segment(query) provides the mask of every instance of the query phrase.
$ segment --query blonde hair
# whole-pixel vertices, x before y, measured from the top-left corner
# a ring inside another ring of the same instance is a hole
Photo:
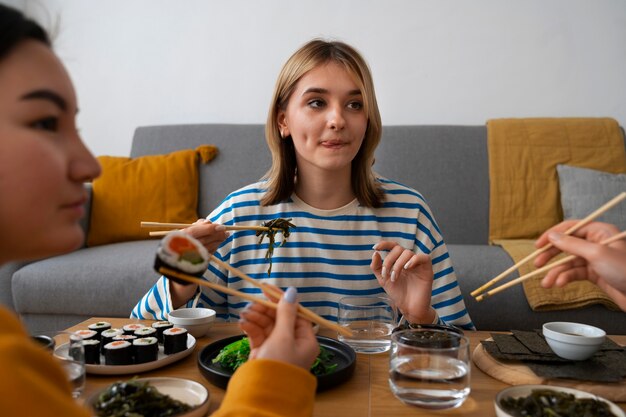
[[[298,81],[307,73],[318,66],[331,62],[341,65],[354,79],[363,97],[364,103],[364,110],[368,118],[368,124],[361,147],[352,162],[351,179],[352,188],[360,204],[369,207],[380,207],[384,198],[383,192],[373,173],[374,152],[380,141],[382,128],[380,115],[376,99],[371,73],[367,64],[360,54],[352,47],[342,42],[314,39],[303,46],[288,59],[279,73],[269,111],[265,130],[266,138],[272,157],[272,166],[264,177],[267,181],[268,189],[260,204],[267,206],[286,200],[294,191],[297,164],[294,145],[291,136],[282,139],[278,122],[279,112],[285,110]]]

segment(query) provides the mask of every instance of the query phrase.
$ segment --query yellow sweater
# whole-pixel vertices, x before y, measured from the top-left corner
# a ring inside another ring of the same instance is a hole
[[[31,341],[27,333],[17,318],[6,309],[0,308],[0,416],[75,417],[88,417],[92,414],[86,409],[79,406],[71,397],[71,389],[65,377],[62,369],[57,366],[50,354]],[[260,359],[251,361],[240,368],[232,378],[220,409],[214,413],[212,417],[239,416],[308,416],[312,414],[315,393],[316,379],[311,373],[301,368],[281,362]]]

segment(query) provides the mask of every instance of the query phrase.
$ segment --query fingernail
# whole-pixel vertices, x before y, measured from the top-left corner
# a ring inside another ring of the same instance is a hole
[[[284,296],[285,300],[290,303],[294,303],[296,300],[297,295],[297,291],[295,287],[289,287],[285,293]]]
[[[409,261],[405,264],[403,268],[406,270],[411,267],[412,263],[412,260]]]
[[[386,267],[383,266],[381,273],[382,277],[385,278],[386,278]]]
[[[204,223],[211,223],[211,221],[207,218],[205,218],[204,221]]]
[[[391,282],[395,282],[395,270],[392,270],[391,276],[390,280],[391,278]]]
[[[227,228],[223,225],[217,225],[215,228],[216,231],[222,231],[226,229]]]
[[[374,245],[373,245],[372,249],[375,250],[377,250],[378,244],[378,243]]]
[[[563,235],[562,233],[553,231],[548,234],[548,237],[550,241],[557,241],[561,239]]]
[[[229,236],[230,238],[231,232],[227,232],[229,231],[225,232],[225,236],[228,238]]]

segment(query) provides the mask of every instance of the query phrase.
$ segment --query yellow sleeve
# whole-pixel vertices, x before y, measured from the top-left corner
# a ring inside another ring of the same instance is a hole
[[[221,406],[211,417],[246,416],[273,417],[284,416],[295,417],[312,415],[317,382],[315,377],[308,371],[302,368],[282,362],[268,359],[255,359],[244,364],[237,370],[231,379]]]
[[[7,310],[0,307],[0,415],[4,416],[73,417],[89,417],[90,413],[78,405],[71,396],[71,389],[62,369],[55,363],[50,353],[32,342],[16,317]]]

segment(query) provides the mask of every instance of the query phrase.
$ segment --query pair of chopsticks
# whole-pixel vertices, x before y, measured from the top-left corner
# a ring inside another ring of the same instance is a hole
[[[213,289],[220,292],[239,297],[246,300],[264,305],[269,308],[275,309],[279,308],[276,303],[245,293],[241,292],[225,286],[214,283],[164,267],[160,267],[159,272],[163,275],[176,278],[188,282]],[[228,270],[244,280],[261,289],[268,294],[275,298],[280,299],[283,293],[280,289],[261,283],[234,267],[210,254],[211,261]],[[353,337],[352,332],[347,328],[343,327],[323,318],[312,311],[298,304],[298,315],[302,317],[329,329],[334,330],[347,337]]]
[[[520,266],[533,259],[542,253],[547,251],[555,245],[549,243],[527,256],[485,284],[470,293],[479,302],[510,287],[523,282],[533,277],[543,273],[555,267],[571,261],[577,257],[572,254],[562,259],[549,264],[541,268],[493,289],[485,292],[484,291],[507,276]],[[621,202],[626,198],[626,192],[622,192],[586,217],[565,231],[564,234],[570,235],[591,222]],[[619,240],[626,238],[626,231],[624,231],[600,242],[603,246]]]
[[[184,228],[192,226],[194,224],[184,223],[170,223],[154,222],[142,221],[140,224],[142,228],[153,228],[166,229],[168,230],[153,231],[149,232],[149,236],[164,236],[172,230]],[[225,226],[226,230],[245,230],[266,231],[270,229],[269,227],[261,226],[236,226]]]

